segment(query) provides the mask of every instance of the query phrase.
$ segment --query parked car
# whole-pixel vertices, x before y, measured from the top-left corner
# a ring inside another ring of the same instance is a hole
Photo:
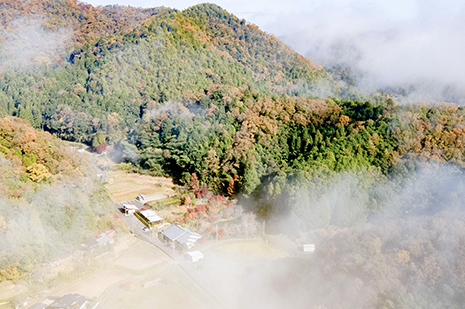
[[[143,195],[138,195],[137,198],[137,200],[142,201],[146,199],[147,198]]]
[[[141,229],[145,232],[148,233],[150,233],[151,229],[145,226]]]

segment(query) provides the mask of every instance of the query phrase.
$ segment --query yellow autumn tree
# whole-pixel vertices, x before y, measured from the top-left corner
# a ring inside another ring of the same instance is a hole
[[[52,176],[51,174],[45,166],[39,163],[35,163],[33,164],[27,168],[28,175],[31,180],[38,183],[43,181],[51,177]]]

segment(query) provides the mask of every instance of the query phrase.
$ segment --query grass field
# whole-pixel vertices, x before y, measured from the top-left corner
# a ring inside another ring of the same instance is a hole
[[[149,276],[145,276],[137,282],[135,290],[129,291],[120,288],[113,298],[107,301],[105,308],[120,309],[132,308],[145,309],[160,308],[181,309],[190,308],[194,309],[201,308],[215,308],[215,304],[211,300],[186,274],[174,265],[159,271],[151,272]],[[147,288],[143,288],[143,283],[161,278],[161,283]]]
[[[90,298],[97,297],[109,287],[117,283],[130,279],[133,276],[130,274],[119,270],[111,269],[107,269],[77,283],[70,285],[65,288],[58,291],[54,293],[54,296],[62,297],[63,296],[70,293],[77,293],[83,295]]]
[[[174,193],[173,189],[174,185],[171,179],[162,177],[154,177],[146,175],[142,175],[133,173],[127,173],[123,171],[108,171],[107,188],[113,201],[117,203],[128,200],[136,199],[137,195],[144,194],[148,200],[167,198],[169,194]]]
[[[138,271],[142,271],[149,268],[161,263],[162,263],[171,261],[165,254],[150,244],[141,240],[137,239],[137,243],[124,253],[116,260],[115,265],[134,270]]]
[[[172,197],[170,198],[166,198],[155,201],[149,202],[148,204],[152,207],[159,207],[157,206],[163,207],[173,205],[180,205],[181,201],[179,197]]]
[[[247,259],[275,259],[284,258],[288,256],[287,254],[272,247],[264,243],[263,241],[258,240],[256,241],[248,241],[227,243],[221,244],[215,248],[215,252],[224,255],[232,255]]]

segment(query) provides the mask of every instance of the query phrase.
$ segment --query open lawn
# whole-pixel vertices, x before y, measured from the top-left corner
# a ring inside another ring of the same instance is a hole
[[[288,257],[287,254],[272,247],[266,244],[260,240],[251,240],[253,241],[230,242],[226,242],[218,246],[214,249],[218,254],[223,255],[233,255],[239,258],[250,259],[250,258],[257,259],[276,259]]]
[[[69,286],[54,293],[54,296],[62,297],[63,296],[70,293],[77,293],[83,295],[90,298],[97,297],[109,287],[114,284],[127,280],[134,276],[129,273],[117,270],[108,269],[98,273],[88,278],[76,283]]]
[[[110,299],[106,303],[105,308],[120,309],[132,308],[145,309],[160,308],[181,309],[190,308],[194,309],[199,308],[215,308],[215,304],[211,300],[185,273],[174,265],[159,271],[150,272],[150,276],[145,276],[137,282],[135,290],[131,291],[124,290],[123,288]],[[161,283],[147,288],[142,287],[143,283],[157,279],[161,279]]]
[[[171,260],[161,251],[156,248],[152,245],[142,240],[136,239],[136,243],[130,249],[125,252],[116,260],[115,265],[138,271],[142,271],[160,263],[167,262]]]
[[[167,198],[169,194],[173,193],[173,184],[171,179],[162,177],[154,177],[146,175],[142,175],[133,173],[127,173],[123,171],[110,171],[108,173],[107,188],[113,201],[116,203],[134,199],[141,194],[146,195],[147,201]]]

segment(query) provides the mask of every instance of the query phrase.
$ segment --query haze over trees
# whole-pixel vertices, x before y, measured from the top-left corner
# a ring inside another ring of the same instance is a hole
[[[35,130],[26,120],[12,117],[0,118],[0,281],[16,279],[25,274],[30,272],[41,263],[50,261],[72,251],[96,229],[103,229],[111,225],[109,210],[109,200],[101,184],[95,177],[96,172],[88,160],[74,150],[64,146],[61,141],[44,132]]]
[[[321,240],[322,250],[308,268],[319,269],[328,282],[320,286],[327,297],[340,272],[357,287],[354,295],[368,295],[365,307],[423,307],[423,296],[431,292],[428,304],[440,304],[445,298],[452,308],[461,303],[462,271],[455,254],[460,254],[463,219],[461,186],[449,186],[455,182],[462,183],[465,147],[465,109],[452,104],[427,105],[423,104],[399,105],[386,93],[366,94],[355,88],[350,76],[341,70],[326,71],[296,53],[274,36],[212,4],[201,4],[182,11],[165,8],[141,9],[117,6],[95,7],[74,1],[29,1],[9,0],[0,3],[0,90],[0,140],[0,208],[0,280],[17,278],[38,263],[70,248],[98,226],[106,226],[104,193],[98,183],[77,180],[92,174],[82,159],[63,148],[55,137],[87,144],[97,150],[109,144],[120,159],[139,172],[168,176],[196,191],[204,187],[216,193],[237,197],[260,216],[271,220],[288,222],[296,239],[303,233]],[[421,177],[425,167],[438,168],[443,183],[435,186],[435,176]],[[325,298],[315,302],[315,306],[344,306],[344,302],[330,302]],[[49,194],[56,189],[66,190],[73,198]],[[19,34],[31,32],[40,37],[44,44]],[[440,241],[447,244],[455,253],[451,255],[439,245]],[[415,191],[415,183],[426,186],[430,191]],[[381,269],[385,277],[373,277],[373,269]],[[437,164],[451,164],[443,174]],[[426,237],[412,227],[431,231]],[[404,199],[411,192],[421,193]]]

